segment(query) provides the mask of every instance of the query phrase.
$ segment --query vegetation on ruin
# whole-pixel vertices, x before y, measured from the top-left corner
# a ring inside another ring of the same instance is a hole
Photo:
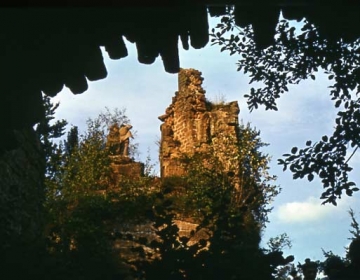
[[[42,244],[36,244],[36,254],[26,267],[27,273],[44,276],[50,279],[126,279],[198,279],[268,279],[287,280],[292,275],[303,273],[304,265],[295,265],[293,256],[284,256],[282,250],[292,245],[286,233],[270,239],[266,248],[261,247],[262,230],[266,227],[272,201],[281,189],[274,184],[276,177],[269,175],[268,165],[270,157],[261,151],[266,144],[261,141],[260,132],[247,125],[239,125],[237,132],[240,137],[235,150],[222,150],[214,144],[206,152],[183,156],[179,161],[187,171],[186,175],[179,177],[170,177],[160,180],[153,175],[152,168],[148,161],[145,176],[137,179],[121,178],[116,180],[112,177],[103,121],[104,114],[88,122],[87,130],[82,135],[75,126],[71,127],[64,141],[54,141],[62,135],[67,124],[64,120],[50,123],[57,105],[51,104],[50,100],[45,98],[45,105],[47,109],[47,119],[37,128],[46,152],[47,165],[46,172],[46,196],[44,201],[45,221],[44,239]],[[328,252],[324,252],[325,262],[317,262],[318,269],[327,273],[334,262],[351,268],[350,257],[343,259]],[[189,221],[198,224],[188,236],[181,233],[178,226],[178,220]],[[351,210],[351,233],[355,241],[359,238],[359,227],[354,214]],[[149,226],[149,232],[133,232],[131,226],[144,224]],[[232,159],[230,164],[223,164],[223,156]],[[117,120],[127,120],[125,115],[117,113]],[[40,261],[44,265],[40,267],[32,264]],[[23,272],[19,271],[13,274],[21,277]],[[231,143],[234,139],[223,139]],[[30,256],[24,255],[24,260]]]
[[[99,279],[105,277],[123,277],[131,275],[136,279],[199,279],[203,277],[216,279],[220,275],[225,279],[238,278],[246,274],[252,279],[275,279],[276,268],[291,260],[283,258],[279,251],[281,263],[271,254],[277,250],[260,248],[261,232],[265,225],[270,208],[270,203],[279,191],[278,187],[270,184],[275,178],[269,175],[267,165],[270,158],[259,150],[266,144],[261,142],[258,131],[254,130],[248,125],[239,126],[238,131],[241,136],[237,151],[231,151],[234,161],[231,171],[225,168],[218,155],[212,151],[182,158],[181,162],[187,167],[188,175],[181,178],[167,178],[161,182],[151,174],[151,166],[147,166],[147,175],[136,180],[124,177],[118,182],[111,175],[109,152],[106,148],[105,128],[111,123],[129,121],[124,112],[116,111],[115,115],[108,110],[95,119],[88,120],[86,133],[80,134],[76,126],[71,127],[65,141],[53,141],[64,134],[65,121],[50,123],[57,105],[52,105],[49,99],[44,99],[49,109],[43,127],[47,127],[48,135],[39,130],[43,144],[47,146],[46,197],[44,204],[46,215],[45,245],[46,275],[54,279]],[[206,232],[206,238],[199,239],[195,242],[189,242],[191,237],[181,236],[174,220],[186,216],[195,219],[199,226],[192,235],[196,236],[199,231]],[[156,237],[152,238],[128,232],[125,225],[147,223],[152,224]],[[130,243],[137,258],[130,257],[121,248],[114,250],[114,244],[122,240]],[[163,277],[159,278],[159,268],[163,271]],[[255,268],[261,266],[261,271]],[[239,167],[240,173],[235,172]]]
[[[279,192],[279,187],[270,183],[276,179],[268,173],[268,166],[269,156],[259,151],[264,145],[259,136],[259,132],[253,129],[248,125],[242,125],[237,128],[241,139],[237,146],[239,150],[231,151],[218,151],[217,147],[211,147],[208,151],[191,155],[184,155],[179,161],[187,172],[184,176],[163,178],[161,192],[157,196],[157,202],[153,210],[154,218],[154,227],[158,236],[156,240],[142,240],[145,245],[152,250],[145,252],[141,246],[137,248],[146,258],[133,262],[137,268],[136,273],[147,279],[275,279],[279,268],[294,260],[291,256],[284,258],[281,251],[281,246],[285,244],[288,239],[279,237],[271,241],[272,246],[266,249],[260,247],[261,233],[265,226],[270,208],[270,203]],[[188,236],[181,234],[176,224],[176,220],[190,221],[199,225]],[[230,169],[221,161],[222,152],[232,153],[225,156],[233,159]]]
[[[148,176],[135,181],[124,178],[116,183],[111,173],[109,152],[106,148],[106,139],[107,127],[115,122],[120,124],[129,122],[124,110],[115,110],[111,112],[108,108],[96,118],[87,120],[87,129],[84,134],[80,134],[76,126],[71,127],[64,141],[53,141],[63,135],[67,122],[63,120],[50,123],[58,104],[53,105],[48,97],[43,97],[46,110],[46,119],[37,128],[46,153],[45,196],[44,206],[45,216],[45,227],[44,246],[47,252],[44,256],[45,265],[42,272],[49,279],[99,279],[113,277],[123,271],[121,259],[114,251],[113,244],[116,225],[145,219],[154,199],[149,190],[153,186],[149,169]],[[136,144],[130,146],[131,155],[136,155]]]

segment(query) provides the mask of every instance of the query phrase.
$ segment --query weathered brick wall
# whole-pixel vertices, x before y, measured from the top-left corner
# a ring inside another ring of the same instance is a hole
[[[179,89],[173,98],[172,103],[166,110],[165,114],[158,118],[162,121],[161,130],[160,160],[161,168],[161,176],[165,177],[181,175],[185,172],[179,165],[177,160],[181,154],[186,154],[190,155],[199,152],[208,150],[210,144],[216,149],[223,161],[225,166],[230,166],[228,157],[226,159],[226,152],[232,149],[231,145],[237,144],[237,134],[236,129],[238,122],[239,107],[237,101],[221,104],[214,104],[206,100],[205,95],[205,91],[201,86],[203,79],[201,76],[201,72],[194,69],[181,69],[179,73],[178,80]],[[233,140],[229,147],[229,139]]]

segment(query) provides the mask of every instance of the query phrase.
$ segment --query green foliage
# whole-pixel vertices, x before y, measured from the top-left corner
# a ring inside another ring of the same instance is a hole
[[[204,159],[195,158],[186,165],[189,173],[187,190],[189,197],[188,201],[192,201],[198,208],[203,217],[201,225],[208,228],[213,234],[210,239],[209,251],[212,261],[211,267],[219,271],[229,279],[233,277],[244,277],[250,279],[264,279],[271,276],[272,269],[264,253],[259,247],[261,231],[268,220],[267,215],[270,211],[270,203],[280,191],[278,187],[270,184],[276,178],[268,174],[269,156],[264,154],[259,150],[265,145],[259,137],[260,133],[249,126],[239,125],[238,130],[239,141],[236,146],[238,150],[222,151],[221,155],[232,160],[230,169],[226,167],[219,157],[214,156],[216,152],[210,150],[205,156],[206,167],[203,165]],[[255,264],[259,267],[263,266],[261,272],[255,273]],[[234,143],[234,139],[228,139],[230,145]],[[236,258],[238,262],[234,265]],[[219,272],[211,271],[215,274]]]
[[[265,226],[265,224],[268,220],[267,216],[271,209],[270,205],[281,190],[278,186],[270,184],[276,180],[276,176],[269,174],[269,168],[270,156],[261,152],[261,148],[268,145],[268,144],[262,142],[260,138],[260,132],[252,128],[248,125],[240,125],[238,129],[238,133],[240,141],[238,145],[239,163],[239,169],[241,172],[241,178],[240,185],[249,186],[246,190],[247,193],[246,202],[255,204],[257,208],[253,210],[258,221],[261,221],[262,226]],[[248,188],[252,188],[250,192],[248,192]]]
[[[239,141],[235,144],[237,140],[229,138],[224,140],[226,142],[225,147],[233,146],[237,148],[233,150],[216,145],[204,152],[193,155],[189,157],[186,156],[181,160],[185,170],[187,170],[186,183],[186,199],[188,206],[184,205],[185,209],[188,207],[193,207],[193,211],[198,210],[202,212],[214,211],[216,208],[214,204],[222,204],[222,201],[213,201],[212,196],[218,199],[227,188],[231,187],[231,204],[240,207],[246,207],[254,216],[262,228],[268,220],[267,215],[271,210],[270,205],[274,198],[280,191],[279,187],[271,184],[272,181],[276,180],[276,176],[271,176],[268,171],[268,165],[270,157],[259,150],[267,145],[260,140],[260,132],[253,129],[248,125],[240,125],[237,132]],[[221,159],[221,157],[229,160],[230,164],[226,165]]]
[[[349,230],[352,235],[349,239],[352,241],[349,246],[344,248],[346,249],[345,256],[347,257],[341,257],[335,254],[331,250],[327,251],[323,250],[325,260],[319,263],[319,270],[324,272],[330,279],[359,279],[360,273],[358,268],[360,252],[359,232],[359,225],[356,219],[354,211],[351,208],[348,212],[351,219],[350,230]]]
[[[134,263],[143,279],[267,279],[273,279],[277,267],[291,262],[293,258],[282,258],[282,252],[277,251],[274,255],[260,248],[261,232],[267,220],[267,214],[270,210],[269,203],[279,191],[278,187],[268,184],[276,178],[269,175],[267,165],[270,158],[258,150],[265,145],[260,139],[259,133],[248,126],[242,126],[237,129],[241,140],[235,151],[221,150],[215,145],[207,151],[189,156],[184,155],[179,162],[183,165],[186,175],[179,177],[163,178],[162,192],[158,196],[158,202],[153,209],[154,221],[153,226],[158,238],[154,240],[144,240],[144,244],[154,252],[147,255],[151,257]],[[180,234],[175,220],[192,220],[199,225],[188,237]],[[232,160],[231,165],[225,164],[222,160],[223,156]],[[286,236],[284,234],[280,243],[286,243]],[[228,142],[234,144],[235,139],[227,139]],[[146,256],[146,252],[140,249],[142,256]]]
[[[45,154],[46,164],[46,175],[51,176],[57,171],[56,168],[59,164],[60,160],[59,147],[53,140],[59,138],[64,135],[65,128],[67,124],[67,120],[58,120],[53,122],[56,109],[59,107],[60,103],[53,104],[50,97],[43,95],[43,104],[45,111],[45,118],[40,121],[36,126],[35,130],[40,140]]]
[[[65,144],[55,144],[53,140],[62,136],[67,122],[63,120],[50,124],[54,117],[54,113],[60,104],[52,105],[50,98],[44,96],[44,103],[46,114],[45,119],[39,123],[36,129],[42,143],[46,155],[45,195],[44,208],[46,216],[45,242],[38,247],[28,244],[23,244],[29,249],[36,247],[39,252],[32,257],[38,264],[32,264],[29,258],[26,262],[30,264],[25,269],[36,278],[59,279],[97,279],[113,274],[115,265],[113,262],[112,249],[105,238],[107,232],[103,224],[109,212],[109,201],[90,191],[98,188],[102,179],[106,173],[106,169],[102,168],[108,166],[106,151],[102,147],[102,139],[94,136],[99,134],[87,134],[78,140],[76,126],[71,129]],[[38,263],[43,264],[40,268]]]
[[[359,239],[360,237],[360,229],[359,224],[356,219],[354,211],[350,207],[350,210],[348,212],[351,218],[351,225],[350,223],[351,229],[349,230],[352,235],[351,240]]]
[[[324,256],[327,257],[325,261],[320,263],[319,266],[319,270],[321,271],[331,279],[343,279],[342,274],[346,266],[349,266],[349,262],[346,260],[334,254],[330,251],[331,252],[324,252]]]
[[[205,241],[197,242],[191,245],[187,244],[190,238],[184,236],[179,238],[179,230],[176,224],[174,223],[175,213],[176,212],[171,199],[165,197],[162,193],[158,193],[157,200],[154,209],[154,214],[153,225],[157,238],[153,240],[143,239],[139,238],[138,242],[146,246],[152,250],[146,254],[142,246],[136,248],[144,258],[137,260],[131,263],[136,267],[135,275],[141,279],[153,280],[170,279],[200,279],[199,269],[201,264],[196,256],[206,245]]]
[[[102,195],[98,193],[105,189],[110,179],[109,160],[107,151],[104,147],[102,133],[90,127],[88,132],[78,138],[77,128],[73,127],[69,132],[65,144],[60,144],[58,150],[60,157],[55,173],[46,177],[46,195],[45,208],[47,212],[47,222],[48,250],[52,257],[64,267],[56,270],[60,276],[55,276],[60,278],[65,277],[75,279],[81,274],[96,279],[100,277],[91,267],[98,266],[99,270],[106,264],[105,259],[109,261],[111,254],[111,245],[107,242],[105,222],[109,215],[110,202]]]
[[[269,240],[267,243],[268,246],[270,251],[272,252],[277,251],[281,251],[285,248],[291,248],[292,246],[291,241],[289,237],[286,233],[283,233],[275,237],[269,239]]]
[[[76,126],[72,126],[69,132],[68,131],[67,139],[68,140],[64,141],[64,145],[65,151],[64,151],[66,155],[71,156],[73,152],[79,148],[79,138],[78,127]]]
[[[244,226],[244,220],[239,213],[229,209],[229,204],[218,205],[217,210],[223,210],[215,217],[215,212],[202,219],[197,229],[189,236],[180,236],[178,227],[173,221],[179,212],[172,202],[172,193],[166,188],[166,195],[159,195],[161,202],[154,207],[154,228],[158,238],[150,242],[146,240],[145,245],[152,249],[153,254],[147,256],[153,258],[133,262],[137,268],[136,275],[142,275],[143,279],[255,279],[272,279],[270,266],[267,262],[264,254],[259,248],[260,235],[257,228],[251,225]],[[209,239],[201,239],[194,242],[188,242],[202,231],[209,233]],[[223,195],[213,195],[214,200],[220,199]]]
[[[46,233],[50,264],[57,263],[57,267],[53,267],[54,275],[48,275],[53,279],[97,279],[114,277],[123,273],[122,260],[114,251],[114,228],[121,227],[121,223],[138,220],[145,220],[146,215],[152,204],[153,197],[149,192],[152,183],[149,177],[132,180],[125,178],[115,178],[112,173],[109,152],[105,144],[107,123],[116,122],[120,123],[129,121],[122,111],[115,110],[113,116],[108,109],[105,113],[101,113],[98,117],[87,121],[87,129],[84,134],[80,135],[76,126],[71,128],[65,141],[60,143],[54,151],[59,159],[54,164],[53,172],[46,175],[46,193],[45,208],[47,215],[47,224]],[[148,173],[152,169],[148,167]]]
[[[293,149],[291,154],[284,154],[285,158],[279,160],[279,164],[284,165],[284,170],[289,167],[295,179],[306,178],[311,182],[316,174],[321,180],[325,189],[321,197],[325,203],[331,203],[336,205],[336,199],[341,197],[343,192],[350,196],[359,189],[348,178],[348,174],[352,169],[348,163],[350,159],[357,150],[359,144],[360,126],[358,120],[360,109],[360,100],[357,95],[360,90],[360,74],[358,66],[360,61],[359,46],[359,39],[351,42],[322,35],[315,25],[306,21],[299,31],[286,20],[281,20],[276,28],[275,44],[263,50],[258,49],[254,41],[254,32],[250,25],[242,29],[235,25],[235,17],[233,12],[230,8],[229,14],[223,17],[220,23],[210,33],[212,43],[221,46],[221,51],[229,51],[230,55],[237,54],[239,58],[237,70],[249,75],[251,84],[261,82],[262,86],[251,89],[250,93],[245,95],[250,110],[257,109],[260,105],[264,105],[266,109],[277,110],[276,100],[283,94],[288,91],[288,85],[297,84],[302,80],[310,78],[315,80],[317,71],[322,69],[333,83],[330,87],[330,96],[336,108],[343,107],[335,121],[336,125],[332,136],[325,136],[313,144],[309,141],[305,142],[307,147],[300,149]],[[349,157],[348,151],[353,152]]]
[[[292,259],[282,257],[281,245],[287,240],[283,235],[276,245],[278,249],[275,253],[260,248],[261,232],[267,221],[271,201],[279,192],[279,187],[270,184],[276,177],[268,175],[269,156],[259,151],[265,144],[261,141],[259,132],[247,126],[242,125],[238,127],[239,143],[234,143],[235,139],[225,139],[227,146],[234,145],[234,150],[225,149],[215,143],[212,150],[189,157],[184,156],[180,161],[187,172],[186,176],[174,178],[164,178],[161,189],[152,173],[149,158],[147,164],[147,176],[135,180],[120,176],[115,180],[111,171],[109,152],[106,143],[104,119],[109,125],[114,119],[128,121],[119,112],[115,119],[107,113],[89,121],[87,131],[80,136],[76,127],[71,128],[66,141],[58,145],[53,151],[57,156],[52,173],[48,173],[46,180],[47,192],[45,206],[47,213],[47,250],[49,254],[48,265],[54,273],[50,275],[52,279],[95,279],[115,277],[122,278],[131,270],[122,268],[127,264],[134,268],[134,278],[141,279],[274,279],[278,267],[288,264]],[[139,233],[128,232],[126,224],[144,224],[151,220],[156,237],[149,238]],[[191,219],[199,225],[189,236],[181,235],[175,221],[184,217]],[[125,240],[134,246],[133,251],[138,253],[139,257],[134,259],[122,251],[114,251],[114,241]],[[224,163],[223,158],[229,159],[228,163]]]
[[[292,248],[292,244],[290,238],[285,232],[275,237],[270,238],[267,244],[268,248],[264,251],[268,253],[268,258],[273,261],[273,275],[275,279],[280,280],[288,280],[292,271],[295,269],[293,264],[290,262],[294,260],[293,256],[289,256],[285,260],[282,255],[282,250],[286,248]]]

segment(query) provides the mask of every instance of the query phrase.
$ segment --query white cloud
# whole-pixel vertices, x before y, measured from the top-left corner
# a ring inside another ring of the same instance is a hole
[[[300,202],[289,202],[284,204],[279,207],[276,213],[276,218],[282,223],[302,223],[315,222],[325,218],[336,213],[343,213],[344,210],[349,209],[349,200],[346,196],[341,199],[341,205],[335,207],[329,204],[325,205],[321,205],[320,200],[314,197],[310,197],[304,201]]]

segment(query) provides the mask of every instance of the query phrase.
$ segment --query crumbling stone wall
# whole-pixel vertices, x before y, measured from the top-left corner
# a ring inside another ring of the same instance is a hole
[[[143,176],[144,176],[144,164],[140,162],[136,162],[130,158],[129,157],[119,156],[111,156],[112,179],[117,184],[120,180],[122,176],[133,179],[138,179]]]
[[[222,161],[225,169],[230,169],[230,165],[231,159],[228,151],[237,151],[235,146],[238,139],[237,131],[238,121],[239,107],[237,102],[223,103],[215,104],[208,101],[205,97],[205,90],[201,87],[203,79],[200,72],[194,69],[181,69],[179,74],[178,89],[164,115],[158,117],[162,121],[161,130],[160,157],[161,171],[161,178],[183,175],[186,171],[179,163],[178,159],[184,154],[191,155],[197,152],[208,152],[213,149]],[[174,220],[179,229],[179,235],[191,237],[188,244],[191,245],[197,242],[201,239],[208,239],[210,234],[206,229],[202,229],[193,236],[189,233],[196,230],[198,225],[197,220],[179,212]],[[130,234],[135,237],[145,237],[149,240],[158,239],[150,222],[142,222],[138,223],[113,225],[116,230],[124,234]],[[132,176],[133,172],[126,168],[124,164],[129,163],[133,168],[135,163],[128,158],[113,156],[112,161],[113,176],[121,175],[131,177],[135,179],[140,176]],[[139,256],[130,250],[133,245],[139,245],[134,241],[124,240],[119,238],[114,241],[114,249],[130,260]],[[145,251],[150,249],[145,247]]]
[[[237,101],[215,104],[208,101],[205,97],[205,90],[201,87],[203,79],[200,71],[193,69],[181,69],[178,75],[178,90],[175,94],[169,107],[166,109],[165,114],[158,118],[162,121],[161,130],[160,159],[161,171],[161,177],[180,176],[185,172],[179,164],[178,159],[182,154],[192,155],[196,152],[203,152],[209,150],[210,144],[218,152],[225,166],[229,167],[230,158],[227,158],[226,152],[232,149],[231,145],[236,145],[238,134],[237,136],[238,115],[240,111]]]

